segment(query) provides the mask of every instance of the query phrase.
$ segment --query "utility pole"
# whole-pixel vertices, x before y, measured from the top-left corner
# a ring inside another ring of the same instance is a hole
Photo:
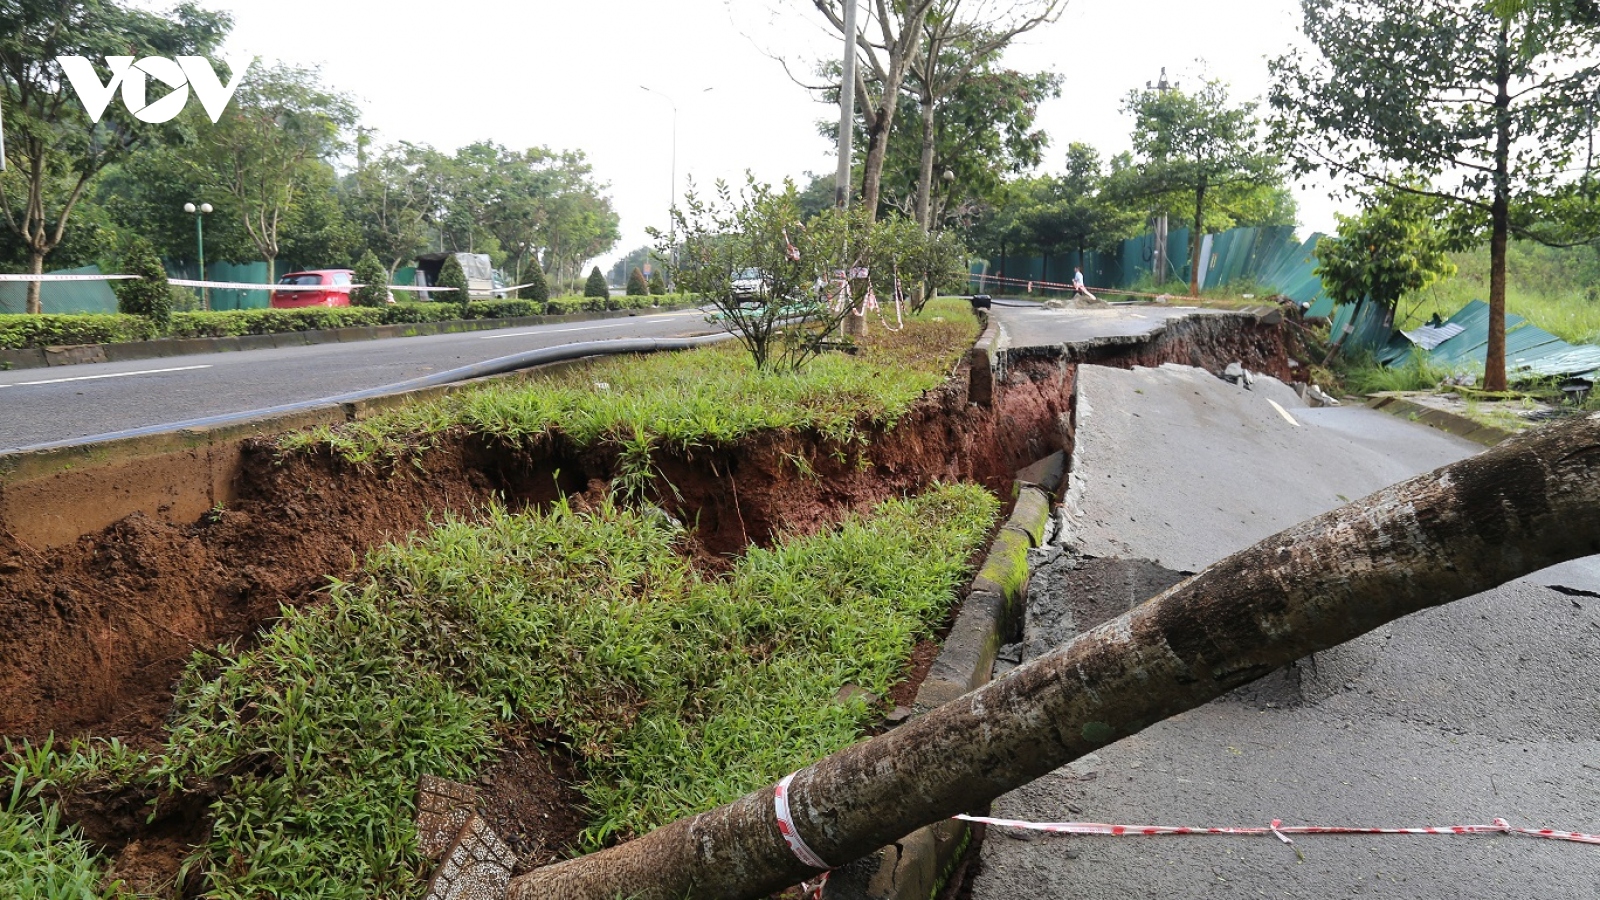
[[[1167,253],[1168,219],[1166,212],[1161,212],[1156,218],[1153,224],[1153,266],[1152,273],[1157,290],[1164,279],[1167,268]],[[1147,82],[1147,89],[1163,94],[1171,90],[1177,90],[1177,84],[1168,82],[1164,65],[1155,83]]]
[[[840,120],[838,132],[838,160],[836,174],[835,205],[840,208],[848,206],[851,189],[851,172],[854,110],[857,54],[856,48],[858,0],[845,0],[843,17],[845,37],[840,94]]]

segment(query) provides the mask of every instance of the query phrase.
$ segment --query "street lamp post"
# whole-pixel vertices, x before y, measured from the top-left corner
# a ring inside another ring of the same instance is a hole
[[[671,167],[671,172],[669,188],[669,234],[675,234],[675,230],[670,219],[672,209],[676,202],[676,143],[678,111],[675,100],[670,96],[660,91],[641,84],[641,90],[660,96],[668,102],[672,110]],[[671,270],[676,271],[676,249],[674,236],[671,251]],[[707,93],[714,89],[714,86],[703,89],[700,93]]]
[[[208,203],[202,203],[197,206],[192,202],[186,202],[183,208],[184,212],[195,215],[197,234],[197,250],[199,266],[199,279],[204,281],[206,277],[205,262],[203,247],[203,215],[211,213],[214,208]],[[202,287],[202,309],[210,311],[209,294],[209,289]]]

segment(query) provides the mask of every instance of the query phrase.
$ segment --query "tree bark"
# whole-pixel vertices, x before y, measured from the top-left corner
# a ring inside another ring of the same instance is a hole
[[[932,224],[931,207],[936,128],[935,99],[926,89],[920,99],[921,109],[921,143],[915,212],[916,220],[923,233],[930,233]]]
[[[1195,215],[1190,237],[1191,271],[1190,293],[1192,297],[1199,297],[1201,292],[1200,278],[1201,254],[1203,243],[1203,207],[1207,184],[1203,178],[1197,185]]]
[[[1509,226],[1509,210],[1510,96],[1508,91],[1510,76],[1510,58],[1509,25],[1502,19],[1497,46],[1496,98],[1495,105],[1496,135],[1491,213],[1491,227],[1490,316],[1483,387],[1487,391],[1504,391],[1507,387],[1505,351],[1506,337],[1506,261]]]
[[[821,859],[835,866],[852,861],[924,825],[972,810],[1091,751],[1201,704],[1311,653],[1334,646],[1407,614],[1474,594],[1559,562],[1600,552],[1600,414],[1591,414],[1514,440],[1472,458],[1414,478],[1272,536],[997,681],[876,738],[848,748],[796,773],[788,796],[796,831]],[[796,858],[780,835],[770,786],[715,810],[669,824],[630,843],[526,873],[511,883],[508,900],[644,898],[756,898],[816,873]]]
[[[36,279],[28,283],[26,295],[26,310],[28,314],[42,314],[42,283]],[[35,276],[41,275],[46,254],[38,249],[30,249],[29,256],[29,272]]]

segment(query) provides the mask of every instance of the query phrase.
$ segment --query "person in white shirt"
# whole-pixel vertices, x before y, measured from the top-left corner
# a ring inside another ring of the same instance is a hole
[[[1084,282],[1081,267],[1076,267],[1072,283],[1074,296],[1084,296],[1092,300],[1097,299],[1086,288]]]

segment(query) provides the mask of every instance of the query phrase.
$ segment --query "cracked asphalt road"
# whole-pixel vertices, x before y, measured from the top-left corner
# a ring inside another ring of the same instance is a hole
[[[1600,556],[1545,570],[1493,591],[1405,618],[1092,754],[996,801],[993,815],[1034,820],[1206,826],[1285,824],[1405,826],[1487,823],[1500,816],[1517,825],[1600,832],[1600,705],[1593,669],[1600,650]],[[1035,653],[1126,608],[1164,585],[1300,520],[1480,449],[1442,433],[1362,408],[1308,409],[1270,380],[1247,392],[1197,370],[1176,367],[1123,371],[1084,366],[1079,377],[1090,411],[1080,422],[1076,511],[1068,510],[1064,542],[1088,560],[1064,554],[1036,573],[1029,618],[1029,650]],[[1037,837],[990,828],[971,890],[974,900],[1044,897],[1211,898],[1215,897],[1600,898],[1600,847],[1513,836],[1303,836],[1291,848],[1270,837]]]

